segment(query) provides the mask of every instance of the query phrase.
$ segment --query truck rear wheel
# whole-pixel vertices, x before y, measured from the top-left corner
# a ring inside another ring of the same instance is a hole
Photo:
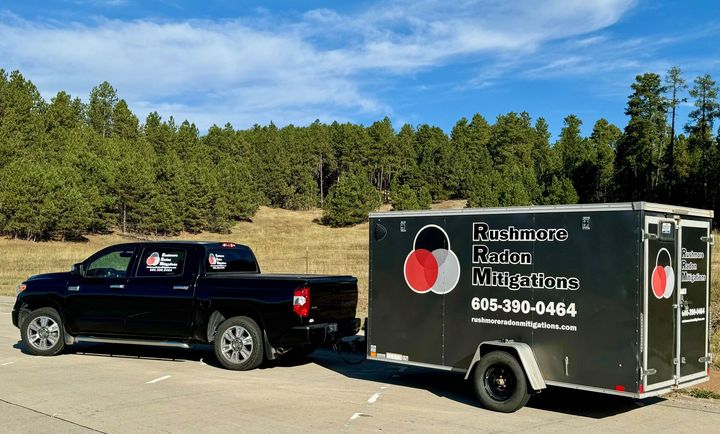
[[[260,328],[254,320],[248,317],[240,316],[230,318],[223,322],[218,328],[214,343],[215,353],[218,360],[225,368],[235,370],[250,370],[256,368],[262,363],[264,354],[262,334]]]
[[[526,404],[530,396],[526,376],[522,367],[515,357],[505,351],[493,351],[482,357],[476,367],[474,375],[474,383],[476,394],[484,407],[494,411],[509,413],[516,411]]]
[[[52,308],[40,308],[31,312],[24,318],[20,328],[22,341],[31,354],[43,356],[53,356],[63,351],[65,345],[64,338],[64,330],[61,318],[57,311]]]

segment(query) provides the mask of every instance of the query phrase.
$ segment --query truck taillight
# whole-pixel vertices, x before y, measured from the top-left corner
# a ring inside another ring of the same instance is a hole
[[[308,317],[310,310],[310,288],[306,287],[295,289],[293,297],[293,311],[301,317]]]

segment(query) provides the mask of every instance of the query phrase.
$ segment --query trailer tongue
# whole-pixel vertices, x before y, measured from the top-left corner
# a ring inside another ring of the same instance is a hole
[[[513,411],[523,406],[530,395],[550,385],[642,398],[707,381],[710,362],[708,324],[712,211],[637,202],[620,204],[475,209],[371,214],[368,352],[369,359],[464,372],[474,380],[478,396],[486,407],[500,411]]]

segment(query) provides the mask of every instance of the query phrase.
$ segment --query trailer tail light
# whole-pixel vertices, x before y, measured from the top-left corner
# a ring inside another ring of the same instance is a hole
[[[625,390],[625,386],[621,385],[616,385],[615,388],[616,391],[624,392]]]
[[[640,384],[639,387],[639,393],[642,393],[640,394],[644,393],[644,388],[643,384]]]
[[[222,244],[221,242],[221,247],[229,248],[233,248],[237,246],[236,245],[235,243],[227,242],[223,242]]]
[[[308,317],[310,310],[310,287],[303,287],[295,290],[293,297],[293,311],[301,317]]]

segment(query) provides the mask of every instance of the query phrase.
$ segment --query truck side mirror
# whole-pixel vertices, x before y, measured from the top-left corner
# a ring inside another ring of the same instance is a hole
[[[77,275],[82,276],[84,273],[84,267],[82,263],[75,263],[71,268],[71,274],[73,275]]]

